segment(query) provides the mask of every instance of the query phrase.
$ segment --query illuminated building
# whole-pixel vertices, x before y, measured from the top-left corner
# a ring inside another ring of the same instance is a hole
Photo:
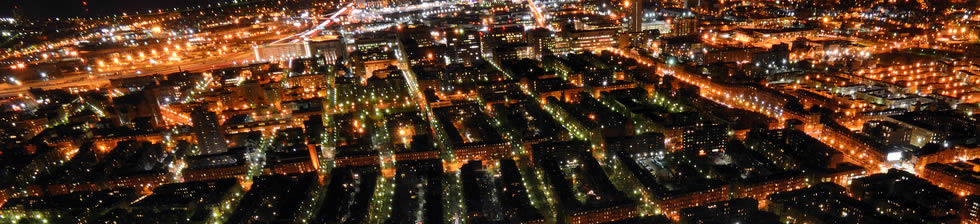
[[[629,15],[629,22],[627,28],[629,32],[637,33],[643,31],[643,19],[644,15],[643,0],[635,0],[633,1],[627,1],[628,7],[627,11]]]
[[[616,47],[616,29],[597,29],[595,30],[580,30],[566,31],[559,34],[562,41],[567,43],[568,48],[570,52],[576,52],[589,51]]]
[[[250,187],[248,191],[244,193],[238,207],[233,210],[229,211],[229,215],[228,222],[289,222],[293,221],[295,217],[300,216],[302,211],[301,206],[295,205],[305,200],[314,189],[320,186],[315,184],[315,175],[311,174],[297,175],[265,176],[257,178]]]
[[[137,14],[73,16],[44,11],[44,20],[0,18],[0,39],[12,39],[0,58],[0,168],[0,223],[605,223],[970,223],[979,213],[975,201],[980,153],[976,140],[980,76],[976,24],[980,19],[966,0],[855,4],[830,1],[746,2],[686,0],[652,1],[417,1],[361,0],[353,2],[263,1],[148,10]]]
[[[704,54],[707,48],[699,36],[693,35],[686,36],[680,36],[668,37],[661,40],[660,48],[663,54],[670,55],[676,57],[680,60],[698,62],[702,62],[704,58]]]
[[[884,161],[886,161],[886,153],[882,151],[884,148],[880,144],[858,134],[836,123],[822,122],[821,125],[819,140],[828,146],[834,148],[844,154],[851,160],[861,165],[872,168],[882,166]]]
[[[773,194],[768,197],[770,203],[767,210],[781,216],[781,222],[795,223],[812,222],[838,222],[861,223],[878,223],[888,219],[881,216],[870,206],[848,195],[845,188],[832,183],[821,183],[810,187],[792,191]]]
[[[753,199],[742,198],[712,203],[696,207],[682,209],[680,213],[681,223],[690,224],[715,223],[768,223],[770,224],[779,223],[779,217],[773,214],[762,211],[758,211],[759,203]]]
[[[965,198],[963,208],[960,212],[961,212],[962,220],[964,224],[973,224],[980,223],[980,196],[976,195],[971,195],[966,197]]]
[[[697,121],[693,124],[683,125],[672,124],[667,127],[668,129],[664,131],[665,137],[669,139],[668,150],[673,151],[681,150],[690,151],[697,151],[714,153],[724,151],[724,145],[731,137],[730,133],[731,129],[727,125],[709,121]]]
[[[626,143],[627,151],[634,152],[659,152],[661,153],[666,151],[664,144],[665,138],[663,134],[651,132],[650,133],[646,133],[629,137]]]
[[[507,46],[520,43],[524,43],[526,41],[524,28],[520,26],[506,26],[504,27],[496,27],[490,30],[488,34],[483,36],[482,42],[485,48],[490,46],[497,47]]]
[[[651,21],[647,21],[643,23],[643,28],[642,30],[646,31],[650,31],[655,30],[661,34],[669,34],[671,31],[671,24],[668,24],[667,21],[663,20],[653,20]]]
[[[959,160],[974,158],[980,158],[980,147],[972,146],[974,147],[960,146],[955,146],[948,148],[943,148],[936,151],[927,151],[917,154],[914,159],[916,163],[916,170],[920,171],[924,169],[925,165],[935,163],[953,163]]]
[[[115,214],[120,216],[114,217],[110,220],[127,220],[135,222],[177,222],[190,220],[199,222],[206,221],[216,218],[216,214],[231,209],[221,209],[227,205],[237,201],[244,188],[234,179],[221,179],[212,181],[190,182],[163,185],[154,189],[151,195],[131,205],[132,209],[129,213]]]
[[[735,183],[731,190],[735,198],[750,198],[759,201],[765,201],[769,195],[776,193],[797,190],[809,186],[809,177],[796,172],[790,172],[786,174],[769,176],[768,176],[758,180],[750,180],[743,183]]]
[[[695,18],[681,17],[683,18],[676,18],[669,22],[671,26],[670,31],[670,36],[679,36],[696,35],[698,32],[699,19]]]
[[[512,46],[494,48],[493,52],[494,52],[493,56],[499,61],[505,61],[537,58],[534,54],[533,47],[526,45],[510,45]]]
[[[894,122],[886,121],[869,121],[864,124],[863,132],[870,136],[878,136],[884,145],[903,144],[910,144],[919,147],[921,147],[927,143],[932,139],[933,135],[931,132],[918,128],[904,126]]]
[[[487,222],[511,220],[524,223],[544,221],[543,216],[534,209],[526,197],[517,197],[513,192],[525,194],[526,190],[520,182],[520,177],[513,160],[501,160],[500,165],[512,172],[503,172],[503,176],[492,175],[485,169],[492,169],[497,167],[484,167],[480,161],[471,161],[462,167],[463,188],[467,199],[475,199],[466,201],[466,208],[469,214],[468,220],[478,222]],[[494,164],[487,164],[487,166],[494,166]]]
[[[215,154],[225,152],[227,151],[227,143],[225,142],[224,131],[223,127],[219,123],[218,118],[216,114],[202,107],[192,109],[191,116],[195,136],[196,135],[199,146],[201,150],[202,154]]]
[[[358,0],[354,2],[358,7],[359,8],[383,8],[389,6],[392,2],[389,0]]]
[[[750,131],[746,140],[746,145],[752,149],[761,153],[778,165],[787,169],[818,169],[833,168],[843,160],[843,155],[839,152],[800,131],[785,129],[783,130],[756,130]]]
[[[14,125],[18,130],[22,130],[24,139],[29,139],[43,131],[48,122],[48,118],[35,118],[33,119],[24,119],[17,121]]]
[[[936,60],[927,56],[908,53],[893,53],[883,56],[883,60],[858,71],[856,75],[872,80],[893,85],[900,89],[905,94],[933,94],[967,102],[973,102],[977,100],[974,96],[976,92],[969,89],[970,84],[976,85],[976,80],[970,80],[969,76],[958,75],[952,70],[963,71],[966,61],[956,61]]]
[[[406,34],[406,38],[410,39],[420,48],[425,48],[432,47],[435,43],[437,38],[441,39],[442,33],[440,30],[434,29],[428,26],[424,25],[410,25],[402,29],[402,33]]]
[[[320,39],[318,40],[313,40],[306,42],[310,52],[310,55],[317,55],[322,56],[326,63],[330,64],[335,62],[339,59],[348,57],[347,52],[343,44],[340,39]]]
[[[759,52],[752,56],[751,64],[755,66],[755,71],[756,71],[762,74],[775,74],[789,72],[793,70],[793,66],[789,63],[789,48],[787,44],[776,44],[769,51]]]
[[[938,144],[944,147],[949,147],[955,145],[965,145],[975,141],[977,131],[979,130],[975,121],[958,114],[947,112],[940,112],[923,111],[919,112],[911,112],[899,115],[890,116],[888,120],[912,130],[910,138],[910,144],[919,146],[928,143]]]
[[[924,179],[928,180],[934,184],[960,196],[975,194],[980,191],[980,179],[977,178],[978,165],[980,165],[980,160],[975,159],[968,161],[944,164],[942,163],[936,163],[926,164],[920,175]]]
[[[892,169],[886,173],[876,174],[854,180],[849,188],[854,197],[876,207],[879,212],[903,222],[932,222],[949,223],[959,221],[955,211],[959,209],[957,195],[936,186],[923,179],[919,178],[908,172]]]
[[[751,61],[752,57],[755,53],[763,51],[765,49],[752,47],[753,48],[731,48],[713,49],[704,54],[704,63],[709,64],[721,62],[730,63],[743,63]]]
[[[734,25],[739,27],[760,28],[784,28],[793,25],[793,22],[797,21],[797,17],[774,15],[757,17],[747,18],[740,18],[735,21]]]
[[[700,206],[711,203],[728,200],[730,197],[730,186],[726,185],[713,187],[703,187],[699,189],[692,189],[675,192],[661,193],[656,200],[659,207],[668,217],[675,217],[680,215],[681,209]]]
[[[446,32],[446,38],[447,46],[449,49],[449,57],[452,63],[457,63],[470,64],[477,59],[481,57],[481,34],[474,30],[459,27],[454,29],[450,32]]]
[[[786,28],[784,29],[741,29],[736,31],[736,35],[741,35],[746,37],[749,42],[765,43],[769,45],[788,42],[791,42],[799,38],[806,38],[815,36],[817,34],[817,30],[808,28]]]
[[[301,75],[291,76],[286,78],[286,82],[287,86],[295,87],[304,89],[315,88],[326,86],[328,80],[327,76],[318,74],[309,74],[307,75]]]
[[[635,207],[623,193],[618,191],[602,171],[600,166],[587,150],[589,146],[584,142],[545,142],[534,145],[534,162],[543,169],[544,174],[550,182],[555,195],[559,213],[559,219],[567,223],[597,223],[613,221],[629,218],[636,214]],[[577,200],[581,195],[592,198],[584,202]],[[582,192],[584,186],[589,186],[589,192]],[[577,178],[572,178],[571,173],[575,173]]]
[[[264,60],[282,60],[283,58],[302,57],[308,57],[310,52],[308,46],[301,42],[299,43],[281,43],[258,46],[254,47],[255,60],[259,61]]]
[[[188,182],[195,181],[201,181],[223,179],[237,179],[242,178],[248,174],[248,166],[242,165],[237,166],[216,167],[203,169],[188,169],[183,171],[183,179]]]
[[[37,215],[37,217],[44,217],[38,222],[67,222],[94,221],[99,217],[97,214],[108,212],[113,209],[113,204],[122,203],[133,200],[139,196],[138,192],[133,189],[125,189],[121,190],[109,190],[94,192],[79,192],[65,195],[51,196],[43,196],[16,198],[6,201],[2,210],[0,208],[0,215],[7,217],[18,216],[31,217]],[[83,214],[78,216],[75,214]]]
[[[162,77],[158,76],[139,76],[141,77],[124,78],[118,79],[114,79],[110,80],[110,85],[112,88],[133,90],[137,89],[141,89],[148,86],[153,86],[158,85]]]
[[[546,55],[561,54],[562,50],[556,49],[556,42],[555,33],[550,30],[543,28],[536,28],[526,32],[527,43],[532,47],[532,52],[535,58]]]

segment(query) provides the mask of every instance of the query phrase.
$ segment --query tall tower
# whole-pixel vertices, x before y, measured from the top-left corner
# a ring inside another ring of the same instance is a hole
[[[197,139],[199,148],[202,155],[207,155],[227,152],[227,143],[226,143],[223,130],[219,123],[216,113],[209,111],[203,107],[197,107],[192,110],[191,114],[193,129]]]
[[[628,31],[634,33],[638,33],[643,31],[643,12],[644,14],[643,5],[643,0],[628,0],[627,4],[629,15],[629,22]]]
[[[17,23],[25,23],[25,16],[23,15],[23,11],[20,7],[21,1],[17,0],[13,0],[12,14],[12,18],[14,18]]]

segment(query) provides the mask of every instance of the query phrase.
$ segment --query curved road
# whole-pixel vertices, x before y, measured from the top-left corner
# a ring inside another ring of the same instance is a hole
[[[241,61],[254,58],[252,51],[244,51],[238,53],[175,64],[162,65],[146,68],[129,69],[107,73],[103,73],[93,77],[89,77],[90,74],[80,74],[67,76],[52,80],[46,81],[39,80],[35,81],[25,82],[21,85],[4,84],[0,86],[0,96],[11,96],[26,92],[32,88],[37,88],[48,89],[97,84],[101,82],[107,82],[112,79],[117,79],[144,76],[156,74],[166,74],[178,72],[178,67],[184,71],[201,71],[229,66]]]

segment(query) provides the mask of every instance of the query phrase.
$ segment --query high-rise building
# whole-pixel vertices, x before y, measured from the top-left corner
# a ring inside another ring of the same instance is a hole
[[[680,36],[693,35],[698,34],[698,24],[699,22],[697,18],[691,17],[685,17],[681,18],[676,18],[672,20],[671,27],[671,36]]]
[[[540,57],[546,55],[550,55],[554,54],[556,50],[555,35],[553,31],[543,28],[537,28],[527,31],[526,36],[528,45],[532,46],[534,57]]]
[[[643,0],[635,0],[631,1],[627,1],[627,5],[630,18],[629,19],[629,26],[628,28],[629,32],[636,33],[643,31],[643,12],[644,14],[643,5]]]
[[[452,63],[460,63],[468,65],[480,58],[481,37],[479,32],[463,28],[456,28],[450,32],[446,32],[446,39],[450,57]]]
[[[198,146],[202,155],[206,155],[222,153],[227,151],[227,147],[223,131],[218,119],[216,113],[209,111],[205,108],[201,107],[193,108],[191,115],[194,133],[196,136],[198,142]]]
[[[11,14],[13,19],[18,22],[23,22],[24,20],[23,11],[15,2],[15,6],[14,4]]]
[[[965,202],[961,212],[962,219],[963,223],[968,224],[975,224],[980,223],[980,195],[972,195],[965,197]]]

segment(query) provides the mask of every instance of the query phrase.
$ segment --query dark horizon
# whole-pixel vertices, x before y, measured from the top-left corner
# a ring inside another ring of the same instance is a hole
[[[179,8],[210,4],[222,2],[230,2],[225,0],[177,0],[155,1],[109,0],[12,0],[8,1],[0,1],[0,8],[5,9],[0,11],[0,17],[12,17],[15,6],[19,7],[26,18],[35,19],[58,18],[87,17],[109,16],[124,13],[146,12],[146,10],[167,9]]]

